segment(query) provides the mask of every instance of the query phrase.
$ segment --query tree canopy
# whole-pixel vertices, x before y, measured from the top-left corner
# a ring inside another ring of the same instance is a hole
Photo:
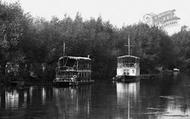
[[[66,43],[66,55],[81,56],[85,56],[89,55],[93,60],[92,71],[93,69],[93,75],[100,78],[103,77],[111,77],[115,75],[116,69],[116,57],[127,54],[127,49],[126,47],[128,38],[130,38],[132,46],[132,55],[139,56],[141,60],[141,73],[152,73],[157,71],[159,67],[166,69],[171,69],[175,67],[184,68],[182,69],[190,68],[189,64],[190,60],[190,32],[184,26],[181,31],[171,36],[167,35],[167,33],[157,27],[150,27],[146,24],[140,23],[119,28],[115,27],[107,21],[102,20],[101,16],[96,19],[92,18],[89,20],[84,20],[78,12],[74,20],[65,14],[63,20],[53,16],[49,22],[43,18],[34,18],[29,14],[24,12],[18,3],[8,4],[0,2],[0,61],[2,66],[6,64],[6,62],[25,63],[31,64],[34,63],[43,63],[50,64],[55,63],[59,57],[63,55],[63,42]]]

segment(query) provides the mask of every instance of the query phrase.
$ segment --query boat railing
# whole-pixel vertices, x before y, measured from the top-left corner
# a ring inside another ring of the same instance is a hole
[[[73,70],[77,70],[77,69],[74,65],[73,67],[65,66],[59,66],[57,67],[56,68],[56,73],[58,71],[62,71]]]

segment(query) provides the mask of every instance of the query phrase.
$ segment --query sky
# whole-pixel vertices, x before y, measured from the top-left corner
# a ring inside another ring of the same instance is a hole
[[[84,19],[85,20],[87,20],[91,18],[96,18],[100,16],[101,16],[104,21],[110,21],[111,24],[120,28],[124,25],[130,25],[135,24],[140,22],[145,14],[152,13],[158,14],[165,11],[174,9],[176,10],[175,15],[180,18],[179,23],[167,29],[169,33],[170,34],[174,33],[180,30],[181,26],[185,25],[190,26],[190,16],[188,13],[190,9],[189,5],[190,1],[186,0],[3,0],[1,1],[12,2],[19,1],[21,5],[25,12],[29,12],[33,17],[43,17],[49,20],[54,16],[55,16],[61,19],[64,18],[64,14],[66,14],[71,17],[74,18],[77,12],[79,12]]]

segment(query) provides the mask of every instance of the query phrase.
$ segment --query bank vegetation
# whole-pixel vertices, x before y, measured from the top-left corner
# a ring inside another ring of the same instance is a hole
[[[167,35],[167,33],[157,27],[150,27],[146,24],[140,23],[121,27],[123,28],[117,28],[107,21],[102,20],[101,16],[96,19],[92,18],[89,20],[84,20],[78,12],[74,19],[64,14],[62,19],[54,17],[49,21],[43,18],[34,18],[28,13],[24,12],[19,3],[13,3],[9,4],[0,2],[0,60],[1,76],[11,72],[17,72],[17,74],[26,76],[32,73],[36,74],[39,78],[43,71],[44,72],[52,77],[53,77],[57,59],[63,55],[63,42],[66,42],[66,55],[77,56],[86,56],[90,55],[92,59],[92,65],[93,77],[100,78],[114,77],[116,70],[116,57],[122,55],[127,54],[127,50],[126,46],[128,37],[130,36],[131,44],[133,45],[132,50],[132,54],[141,58],[141,73],[156,73],[162,70],[170,70],[174,68],[178,68],[184,71],[188,71],[190,68],[190,32],[186,26],[182,27],[181,31],[171,36]]]

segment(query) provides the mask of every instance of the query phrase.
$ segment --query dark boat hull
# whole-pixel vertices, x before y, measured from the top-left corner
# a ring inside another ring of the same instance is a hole
[[[119,77],[115,77],[114,81],[127,83],[140,81],[140,76],[117,76]]]
[[[86,81],[54,81],[53,84],[55,86],[63,87],[72,86],[85,85],[90,84],[94,82],[94,80],[90,80]]]

